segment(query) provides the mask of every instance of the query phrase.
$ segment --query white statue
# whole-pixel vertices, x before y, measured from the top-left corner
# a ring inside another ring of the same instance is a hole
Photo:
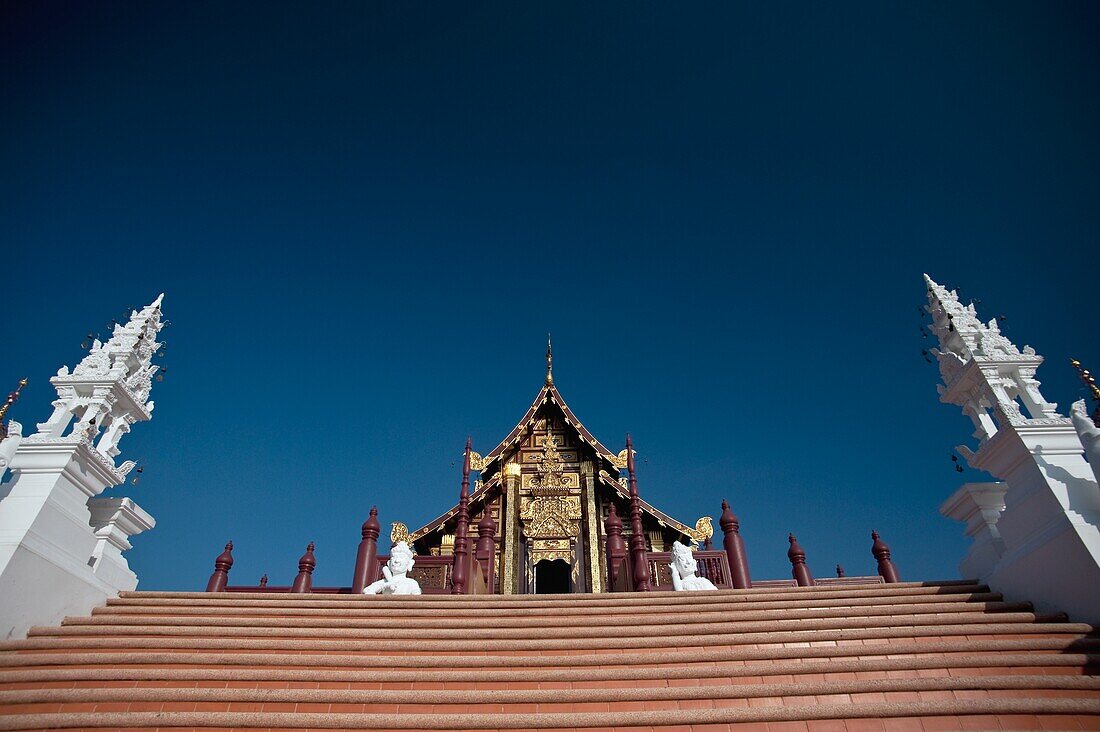
[[[378,580],[363,589],[363,594],[421,595],[421,590],[418,582],[406,576],[414,565],[414,552],[404,540],[394,545],[391,549],[390,557],[383,569],[384,579]]]
[[[716,590],[715,585],[705,578],[696,576],[697,564],[691,548],[677,541],[673,543],[671,554],[673,563],[669,564],[674,591]]]
[[[1070,411],[1070,416],[1074,427],[1082,443],[1086,456],[1099,483],[1100,481],[1100,429],[1093,422],[1087,412],[1086,403],[1082,398],[1073,404]]]

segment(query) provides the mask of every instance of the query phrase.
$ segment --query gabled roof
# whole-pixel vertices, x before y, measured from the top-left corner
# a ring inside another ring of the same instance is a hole
[[[567,425],[573,428],[580,439],[588,445],[615,470],[625,468],[626,460],[625,450],[617,454],[613,453],[598,441],[583,425],[566,403],[548,373],[547,380],[522,418],[509,434],[483,458],[476,453],[471,453],[471,467],[484,474],[508,452],[509,448],[518,446],[532,427],[537,413],[547,403],[557,406],[563,414]],[[684,535],[693,536],[697,531],[656,508],[643,499],[640,504],[643,510],[659,522]],[[410,534],[410,541],[416,541],[434,532],[456,516],[458,509],[457,504],[446,512]],[[500,485],[500,472],[498,471],[470,495],[470,509],[485,500],[491,490]],[[617,493],[622,498],[629,499],[629,491],[605,469],[597,469],[600,481]]]
[[[508,448],[518,444],[531,426],[539,409],[546,403],[552,403],[560,408],[566,419],[566,424],[572,426],[583,441],[595,450],[597,454],[619,467],[620,457],[601,444],[583,425],[569,407],[549,377],[525,414],[513,430],[491,451],[486,455],[481,464],[481,469],[486,470],[504,454]]]
[[[408,539],[409,543],[416,541],[431,533],[451,519],[455,517],[458,511],[457,503],[449,510],[410,534]],[[479,486],[469,495],[469,510],[473,510],[477,506],[483,502],[491,490],[499,484],[499,475]]]

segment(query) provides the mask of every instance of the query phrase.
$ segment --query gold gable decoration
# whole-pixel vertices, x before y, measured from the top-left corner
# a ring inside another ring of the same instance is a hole
[[[626,449],[623,449],[615,456],[609,459],[614,467],[619,470],[625,470],[627,467],[627,461],[628,455]],[[636,451],[632,452],[636,455]]]
[[[403,541],[408,542],[409,538],[409,532],[407,526],[402,522],[392,522],[391,527],[390,538],[391,544],[396,544]]]
[[[701,543],[712,537],[714,533],[712,516],[704,516],[697,520],[694,530],[690,530],[686,533],[696,542]]]
[[[524,497],[521,501],[520,518],[524,526],[524,534],[529,538],[558,537],[569,537],[576,536],[578,532],[578,522],[582,516],[579,496],[559,495],[548,495],[546,496]]]

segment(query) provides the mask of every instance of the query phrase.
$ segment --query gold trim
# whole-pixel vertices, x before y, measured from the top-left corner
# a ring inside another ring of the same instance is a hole
[[[600,547],[601,543],[595,504],[595,482],[591,465],[587,463],[581,467],[586,476],[586,505],[588,517],[588,560],[591,589],[592,593],[601,593],[603,572],[600,561]],[[584,471],[587,465],[588,470]]]
[[[517,593],[516,580],[516,564],[518,548],[518,518],[519,466],[514,463],[507,463],[505,467],[505,502],[501,509],[504,513],[504,546],[502,547],[503,567],[501,590],[503,594],[513,594]]]
[[[694,530],[690,530],[685,533],[697,542],[702,542],[712,537],[714,533],[712,516],[704,516],[697,520]]]
[[[396,544],[403,541],[408,541],[409,537],[409,532],[407,526],[402,522],[392,522],[391,527],[390,538],[391,544]]]

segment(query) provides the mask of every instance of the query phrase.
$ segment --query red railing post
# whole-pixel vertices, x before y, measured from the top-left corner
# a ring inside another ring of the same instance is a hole
[[[452,594],[466,594],[468,561],[467,537],[469,522],[468,508],[469,496],[469,482],[471,441],[468,436],[464,454],[463,471],[458,509],[456,530],[454,544],[454,556],[452,574]]]
[[[871,551],[878,564],[878,572],[883,578],[886,583],[896,583],[900,582],[900,578],[896,566],[891,559],[891,550],[880,537],[876,531],[872,531],[871,536],[873,540]]]
[[[623,524],[617,513],[615,505],[612,501],[609,506],[609,513],[605,522],[606,544],[606,557],[608,576],[608,591],[614,591],[622,564],[627,553],[625,541],[622,536],[623,530]]]
[[[299,560],[299,572],[294,581],[291,591],[293,593],[310,593],[312,590],[312,580],[311,576],[316,566],[316,559],[314,555],[315,544],[311,541],[307,546],[305,554]]]
[[[638,491],[631,436],[627,433],[626,442],[627,465],[629,480],[630,502],[630,516],[632,531],[630,542],[630,551],[632,556],[633,572],[633,583],[635,591],[650,591],[650,571],[646,545],[646,540],[642,520],[640,498]]]
[[[231,553],[233,548],[233,542],[229,541],[225,546],[224,551],[215,559],[215,570],[210,577],[206,588],[206,592],[224,592],[228,582],[228,573],[233,564],[233,558]]]
[[[376,579],[375,575],[378,569],[377,552],[377,542],[380,532],[380,524],[377,518],[378,512],[376,507],[372,506],[367,521],[362,524],[361,531],[361,540],[358,549],[351,590],[352,594],[361,594],[364,588]]]
[[[792,532],[789,536],[790,547],[787,553],[789,559],[792,565],[792,575],[799,586],[813,586],[814,582],[811,574],[806,564],[806,555],[804,550],[798,542],[795,536]]]
[[[476,549],[476,557],[481,566],[486,583],[486,593],[495,594],[495,565],[496,543],[495,539],[496,529],[496,523],[493,519],[490,506],[486,500],[481,519],[478,525],[478,541]]]
[[[739,521],[724,498],[722,504],[722,512],[719,523],[724,533],[723,545],[726,553],[730,571],[731,586],[738,589],[751,588],[751,580],[746,556],[743,541],[739,533]]]

